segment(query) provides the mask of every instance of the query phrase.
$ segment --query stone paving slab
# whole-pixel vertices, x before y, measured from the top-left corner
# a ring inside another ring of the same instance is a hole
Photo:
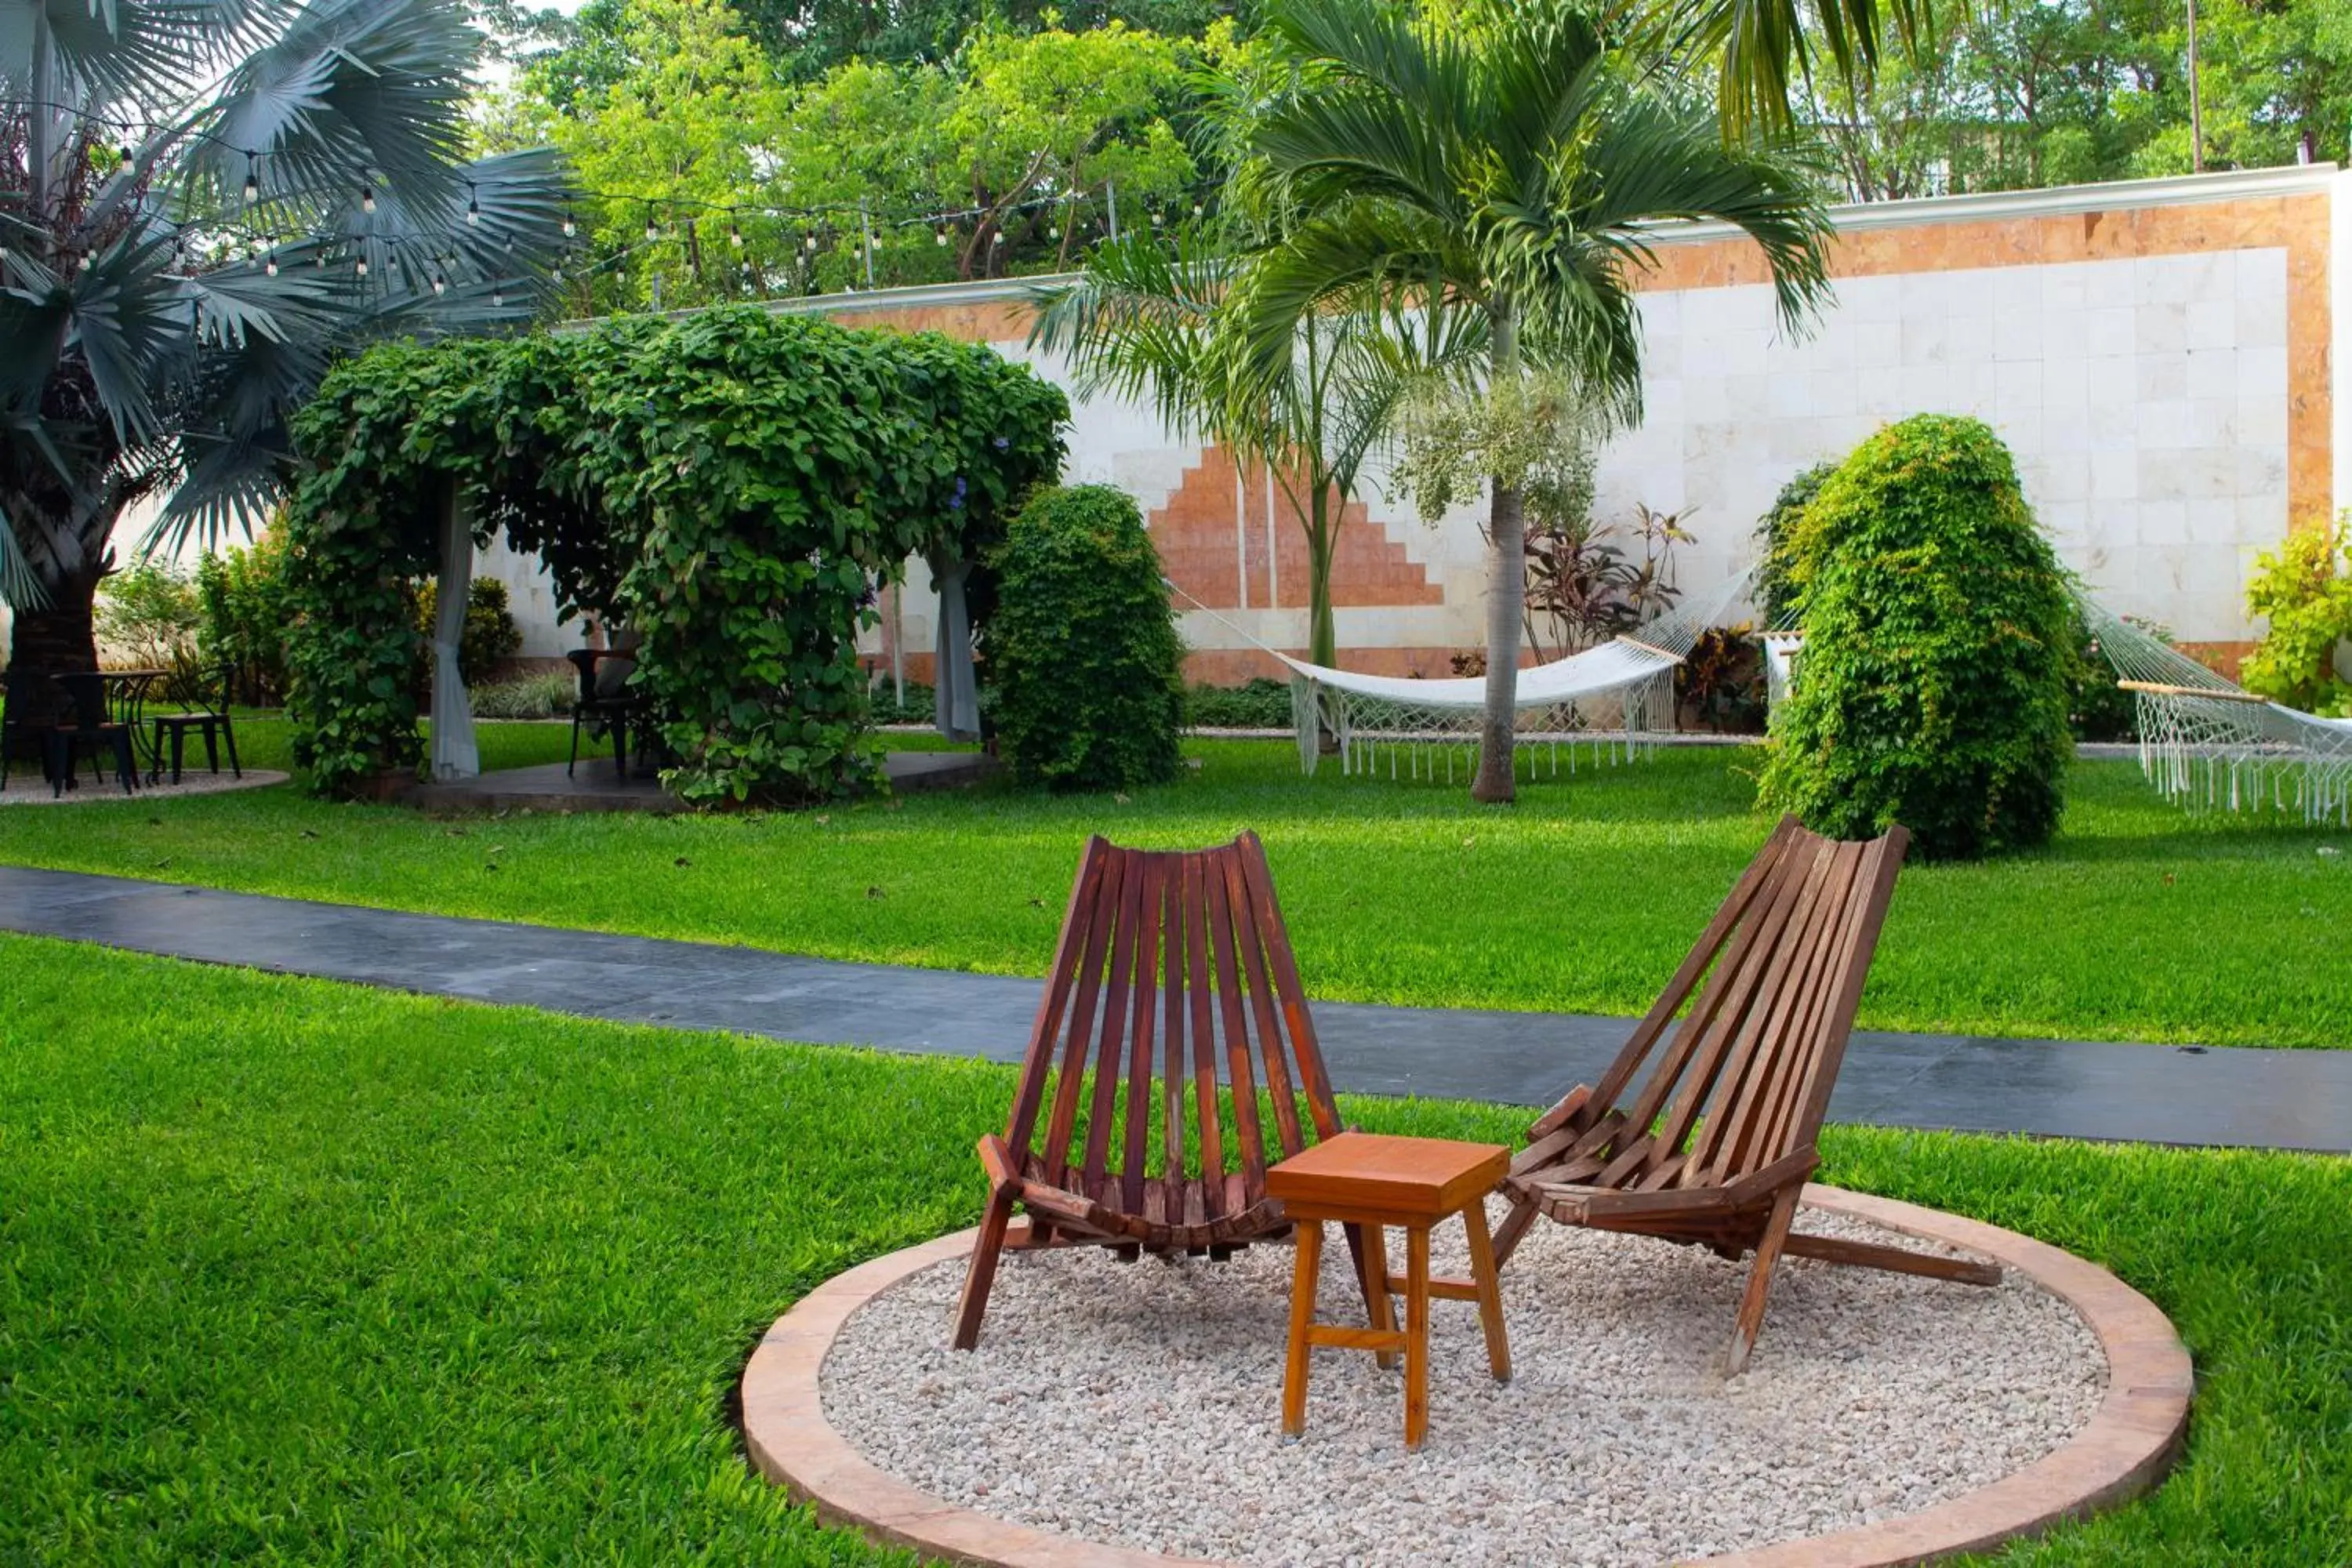
[[[392,911],[67,872],[0,866],[0,930],[66,938],[152,953],[630,1022],[740,1031],[783,1039],[1013,1062],[1021,1056],[1040,994],[1037,980],[822,960],[746,948]],[[1832,1120],[1878,1125],[2166,1143],[2352,1152],[2352,1051],[2204,1047],[1856,1031],[1831,1110]],[[1344,1091],[1546,1106],[1574,1083],[1594,1079],[1626,1038],[1631,1020],[1603,1016],[1318,1003],[1314,1015],[1334,1081]]]

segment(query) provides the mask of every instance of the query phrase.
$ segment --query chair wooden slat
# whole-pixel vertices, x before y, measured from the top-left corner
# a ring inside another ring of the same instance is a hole
[[[990,1194],[955,1324],[954,1343],[975,1344],[1001,1252],[1013,1238],[1013,1211],[1027,1210],[1020,1246],[1108,1245],[1124,1256],[1207,1249],[1213,1258],[1286,1229],[1283,1207],[1265,1195],[1266,1166],[1340,1126],[1264,856],[1255,836],[1244,834],[1229,845],[1194,852],[1134,851],[1088,840],[1024,1058],[1007,1137],[981,1140]],[[1272,1095],[1271,1128],[1261,1124],[1260,1083]]]
[[[1028,1148],[1052,1065],[1052,1056],[1091,923],[1086,915],[1091,910],[1110,851],[1108,842],[1097,835],[1088,839],[1073,888],[1027,1050],[1007,1141],[1016,1152]]]
[[[1238,849],[1224,858],[1223,869],[1228,910],[1234,921],[1235,945],[1246,982],[1251,1016],[1255,1026],[1255,1061],[1262,1068],[1283,1157],[1298,1152],[1304,1146],[1286,1061],[1287,1050],[1271,988],[1259,931],[1242,865],[1243,855]]]
[[[1255,833],[1244,833],[1240,839],[1240,858],[1257,926],[1264,940],[1287,1037],[1297,1069],[1297,1082],[1306,1098],[1318,1139],[1332,1136],[1342,1130],[1291,945],[1274,892],[1271,875],[1263,846]]]
[[[1209,967],[1207,865],[1204,854],[1184,856],[1184,919],[1187,946],[1187,983],[1192,1034],[1193,1081],[1201,1150],[1200,1170],[1213,1181],[1203,1184],[1202,1191],[1209,1218],[1223,1213],[1222,1179],[1225,1164],[1218,1097],[1218,1075]]]
[[[1141,927],[1145,857],[1130,857],[1124,867],[1109,953],[1109,978],[1104,995],[1083,1167],[1086,1181],[1090,1187],[1100,1184],[1106,1173],[1114,1131],[1118,1091],[1126,1073],[1129,1037],[1128,1015]]]
[[[1162,893],[1167,856],[1153,854],[1143,856],[1131,975],[1134,990],[1129,1009],[1133,1024],[1127,1086],[1126,1119],[1122,1140],[1123,1169],[1121,1205],[1127,1213],[1140,1214],[1144,1200],[1152,1103],[1152,1075],[1155,1063],[1155,976],[1161,928]]]
[[[1213,860],[1203,868],[1210,916],[1210,938],[1231,1096],[1234,1137],[1240,1157],[1244,1206],[1264,1193],[1265,1152],[1258,1115],[1257,1098],[1234,949],[1235,931],[1223,866]]]
[[[1099,996],[1104,955],[1115,922],[1114,916],[1128,858],[1107,851],[1104,872],[1083,915],[1088,925],[1078,973],[1076,1001],[1070,1016],[1060,1075],[1045,1133],[1045,1157],[1048,1178],[1056,1185],[1064,1185],[1068,1178],[1067,1158]]]
[[[1632,1037],[1593,1090],[1578,1089],[1534,1123],[1528,1149],[1513,1163],[1504,1188],[1513,1206],[1497,1237],[1497,1250],[1507,1258],[1536,1215],[1756,1255],[1727,1358],[1732,1373],[1743,1369],[1762,1319],[1772,1268],[1788,1239],[1800,1189],[1819,1161],[1815,1146],[1908,839],[1899,826],[1869,844],[1824,840],[1784,818]],[[1907,1268],[1899,1249],[1827,1247],[1811,1255],[1872,1267]],[[1992,1269],[1909,1268],[1976,1284],[1998,1277]],[[1690,1009],[1661,1052],[1665,1028],[1686,1000]]]

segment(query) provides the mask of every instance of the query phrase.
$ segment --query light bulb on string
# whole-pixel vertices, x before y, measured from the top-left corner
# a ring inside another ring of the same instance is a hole
[[[574,237],[577,232],[576,219],[568,209],[562,221],[562,231],[564,237],[568,239]]]
[[[942,225],[936,233],[936,244],[941,247],[947,247],[950,241],[948,227]]]
[[[992,233],[991,240],[992,246],[1001,245],[1004,243],[1005,237],[1003,229],[999,228]]]
[[[135,173],[136,157],[134,147],[126,140],[119,149],[122,164],[126,172]]]
[[[360,256],[355,262],[355,276],[362,279],[368,277],[370,269],[368,261],[364,256]]]
[[[805,236],[804,247],[808,253],[814,254],[818,249],[818,237],[814,231]]]
[[[729,237],[730,247],[739,251],[743,248],[745,242],[740,225],[740,221],[730,210]]]
[[[502,287],[493,285],[492,302],[494,309],[500,309],[504,308],[505,300]]]
[[[273,248],[267,258],[264,269],[267,277],[272,279],[278,278],[279,271],[279,265]]]
[[[646,219],[644,230],[644,238],[648,243],[656,242],[661,237],[653,205],[648,202],[646,211]]]
[[[242,192],[243,202],[248,205],[257,204],[260,195],[257,180],[257,153],[248,153],[248,166]]]
[[[361,206],[363,213],[373,215],[377,211],[377,201],[372,185],[363,185]]]
[[[477,188],[474,182],[467,181],[468,203],[465,217],[467,224],[470,226],[478,226],[481,221],[481,214],[478,203]]]

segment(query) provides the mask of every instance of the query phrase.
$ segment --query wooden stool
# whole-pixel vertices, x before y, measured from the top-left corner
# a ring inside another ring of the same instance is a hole
[[[1492,1376],[1507,1383],[1510,1367],[1492,1245],[1482,1200],[1508,1170],[1509,1152],[1506,1146],[1345,1131],[1268,1169],[1265,1186],[1295,1224],[1297,1258],[1285,1380],[1282,1431],[1290,1437],[1303,1434],[1310,1348],[1334,1346],[1373,1351],[1385,1368],[1400,1349],[1405,1355],[1405,1436],[1408,1449],[1419,1449],[1427,1430],[1427,1308],[1431,1296],[1477,1302]],[[1313,1320],[1325,1221],[1362,1227],[1365,1277],[1386,1286],[1368,1292],[1373,1321],[1366,1330],[1319,1324]],[[1432,1279],[1428,1268],[1431,1227],[1457,1213],[1468,1234],[1471,1279]],[[1384,1228],[1397,1225],[1406,1231],[1407,1268],[1402,1277],[1387,1273]],[[1396,1290],[1405,1296],[1405,1327],[1396,1330],[1387,1296]]]

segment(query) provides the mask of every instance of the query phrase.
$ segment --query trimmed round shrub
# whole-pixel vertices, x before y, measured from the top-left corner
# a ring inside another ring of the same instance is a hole
[[[1016,779],[1061,790],[1113,789],[1167,781],[1180,769],[1179,733],[1183,721],[1182,647],[1160,565],[1134,500],[1110,486],[1042,489],[1017,513],[992,560],[997,596],[984,633],[988,671],[998,693],[993,714],[1001,752]]]
[[[1814,830],[1847,838],[1874,836],[1900,821],[1927,858],[1970,858],[2046,842],[2059,822],[2064,771],[2071,754],[2067,711],[2075,618],[2061,566],[2026,505],[2010,453],[1990,428],[1972,418],[1923,415],[1881,431],[1855,450],[1807,508],[1795,542],[1795,587],[1803,595],[1805,640],[1792,697],[1777,713],[1760,793],[1767,804],[1797,813]]]

